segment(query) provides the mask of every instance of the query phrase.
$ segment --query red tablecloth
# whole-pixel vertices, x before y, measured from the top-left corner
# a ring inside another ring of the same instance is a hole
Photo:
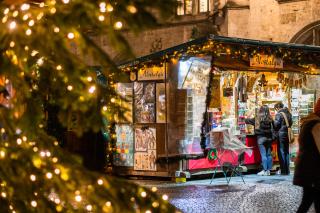
[[[246,139],[246,146],[251,147],[253,151],[251,156],[250,156],[246,153],[244,153],[244,165],[255,165],[259,166],[261,162],[260,152],[257,144],[257,140],[255,136],[248,136]],[[193,160],[189,160],[188,162],[189,170],[207,169],[216,167],[218,165],[218,161],[216,160],[210,160],[207,158],[202,158],[204,159]],[[233,157],[231,151],[229,150],[225,150],[225,152],[221,157],[221,163],[228,162],[232,162],[230,163],[236,164],[238,159],[238,155],[237,153],[233,153]],[[273,142],[272,146],[272,150],[273,160],[274,162],[278,161],[277,150],[277,146],[276,142]],[[218,155],[221,154],[218,151]]]

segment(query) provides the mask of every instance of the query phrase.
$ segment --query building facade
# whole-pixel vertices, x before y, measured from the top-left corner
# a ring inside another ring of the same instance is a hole
[[[142,56],[186,42],[192,39],[204,36],[210,34],[216,34],[224,36],[244,38],[261,40],[279,42],[287,42],[316,45],[320,45],[320,0],[176,0],[181,3],[179,8],[176,8],[176,15],[170,20],[160,27],[151,30],[145,31],[137,35],[124,30],[123,33],[131,45],[134,53],[136,57]],[[105,51],[111,54],[112,58],[117,62],[127,61],[126,57],[109,48],[107,39],[103,37],[95,38],[95,39]],[[320,88],[320,81],[315,80],[311,80],[309,84],[313,88]]]
[[[176,16],[172,18],[169,22],[158,28],[146,31],[136,35],[125,31],[123,32],[132,46],[137,57],[186,42],[194,38],[203,36],[210,33],[214,33],[225,36],[271,41],[300,43],[318,45],[320,44],[320,0],[221,0],[177,0],[182,3],[180,7],[176,9]],[[110,52],[115,59],[122,59],[117,53],[109,49],[107,43],[103,37],[96,39],[106,51]]]

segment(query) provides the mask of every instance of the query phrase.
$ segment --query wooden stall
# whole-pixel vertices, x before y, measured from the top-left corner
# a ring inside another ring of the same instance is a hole
[[[256,108],[261,104],[272,104],[276,101],[282,101],[292,110],[295,117],[295,133],[299,134],[299,119],[311,110],[316,94],[315,88],[308,88],[308,79],[320,74],[320,47],[294,44],[280,43],[225,37],[212,35],[198,39],[119,65],[121,69],[128,73],[130,81],[125,83],[119,82],[117,86],[118,93],[128,101],[122,103],[128,110],[126,114],[126,121],[119,121],[116,127],[117,142],[114,157],[114,171],[121,175],[164,176],[168,177],[184,175],[188,177],[197,174],[211,172],[216,165],[215,161],[207,158],[208,144],[207,133],[217,127],[228,127],[245,144],[253,147],[253,155],[244,154],[241,160],[244,165],[256,167],[260,162],[259,154],[252,133],[253,129],[243,123],[244,119],[250,111],[254,113]],[[303,109],[302,95],[308,102],[307,110]],[[227,154],[225,161],[230,160]],[[274,161],[278,160],[275,154]]]

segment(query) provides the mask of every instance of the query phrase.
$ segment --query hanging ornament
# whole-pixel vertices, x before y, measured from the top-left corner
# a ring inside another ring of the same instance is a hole
[[[303,82],[306,83],[307,81],[306,75],[304,75],[303,78]]]
[[[294,83],[293,79],[290,79],[289,82],[289,86],[292,87]]]
[[[267,81],[265,76],[263,73],[260,79],[261,80],[258,80],[259,83],[257,84],[261,87],[265,87],[267,85],[268,81]]]
[[[284,75],[280,73],[278,73],[277,77],[277,81],[280,83],[282,83],[284,79]]]
[[[136,72],[132,71],[134,72],[130,72],[130,79],[131,81],[135,81],[137,77],[136,76]]]

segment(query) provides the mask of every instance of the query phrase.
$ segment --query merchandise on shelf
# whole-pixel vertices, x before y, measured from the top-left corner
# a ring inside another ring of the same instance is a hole
[[[308,115],[313,112],[314,101],[315,99],[315,95],[313,90],[309,91],[301,89],[292,89],[291,94],[291,108],[293,124],[292,127],[294,134],[299,134],[299,128],[301,123],[300,122],[302,118]]]
[[[221,127],[222,123],[222,112],[217,109],[211,109],[209,113],[209,122],[211,129],[219,127]]]

